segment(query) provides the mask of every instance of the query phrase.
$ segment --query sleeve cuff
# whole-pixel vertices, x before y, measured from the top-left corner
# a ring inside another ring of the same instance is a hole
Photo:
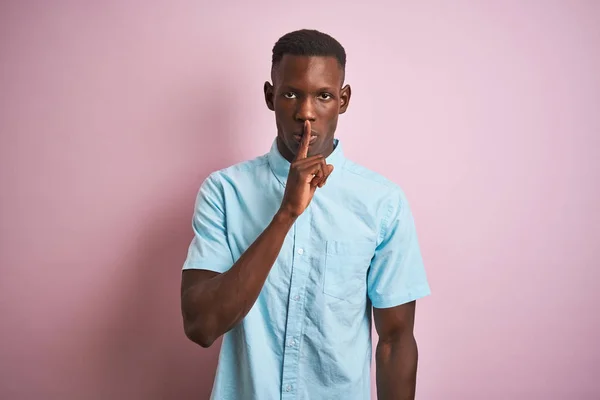
[[[386,296],[380,296],[370,297],[371,302],[374,308],[389,308],[401,305],[409,302],[414,301],[427,296],[431,294],[430,288],[428,284],[424,284],[413,289],[405,293],[400,294],[396,295]]]
[[[232,265],[226,265],[208,262],[201,262],[203,263],[195,262],[190,262],[186,261],[183,266],[181,270],[188,270],[192,269],[201,270],[206,270],[215,272],[219,273],[223,273],[230,269]]]

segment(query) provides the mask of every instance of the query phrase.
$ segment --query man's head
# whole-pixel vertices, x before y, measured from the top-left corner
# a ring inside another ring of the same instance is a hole
[[[277,141],[278,149],[285,158],[291,162],[298,150],[305,120],[311,123],[312,135],[316,136],[311,142],[308,155],[322,154],[327,157],[333,149],[333,138],[337,125],[338,115],[346,111],[350,99],[351,91],[349,86],[342,87],[344,80],[346,57],[345,51],[339,42],[327,34],[314,30],[298,30],[282,36],[273,47],[271,75],[272,84],[265,81],[264,90],[265,98],[268,108],[275,112],[277,131]]]

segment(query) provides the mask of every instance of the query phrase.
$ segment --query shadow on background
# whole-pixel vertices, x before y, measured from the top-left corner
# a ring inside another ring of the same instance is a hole
[[[98,398],[155,400],[162,399],[208,399],[214,379],[221,339],[209,349],[203,349],[190,341],[184,336],[180,307],[180,288],[181,270],[192,236],[191,221],[195,197],[201,183],[213,171],[238,162],[228,150],[233,136],[227,104],[214,98],[215,91],[205,90],[205,99],[180,109],[187,131],[172,133],[173,140],[182,140],[174,147],[179,151],[187,153],[192,162],[181,167],[186,179],[176,179],[159,188],[161,203],[148,209],[142,233],[138,239],[134,267],[125,264],[127,282],[118,285],[122,290],[113,293],[111,317],[101,345],[105,350]]]

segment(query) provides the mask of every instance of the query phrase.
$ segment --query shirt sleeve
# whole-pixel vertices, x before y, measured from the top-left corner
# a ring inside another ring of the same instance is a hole
[[[381,240],[375,251],[368,276],[368,294],[372,304],[376,308],[387,308],[397,306],[431,294],[417,237],[415,223],[407,200],[402,190],[398,189],[394,194],[387,208],[383,223]]]
[[[192,221],[193,232],[194,236],[188,249],[187,257],[182,269],[200,269],[213,271],[221,273],[230,269],[233,264],[233,259],[227,238],[223,188],[217,178],[212,174],[202,184],[197,195]]]

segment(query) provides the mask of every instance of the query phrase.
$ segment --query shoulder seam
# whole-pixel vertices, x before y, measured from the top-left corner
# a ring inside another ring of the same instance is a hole
[[[365,175],[351,168],[347,167],[348,163],[346,162],[342,168],[343,170],[358,176],[360,176],[371,181],[382,185],[388,188],[393,188],[399,186],[384,176],[383,176],[374,171],[371,171],[357,164],[351,163],[368,172],[375,174],[380,177],[378,179],[371,177]]]
[[[245,171],[254,167],[264,166],[262,165],[268,164],[268,160],[266,156],[262,155],[255,158],[251,160],[244,161],[236,164],[225,167],[215,171],[211,174],[226,174],[228,171],[235,170]]]

